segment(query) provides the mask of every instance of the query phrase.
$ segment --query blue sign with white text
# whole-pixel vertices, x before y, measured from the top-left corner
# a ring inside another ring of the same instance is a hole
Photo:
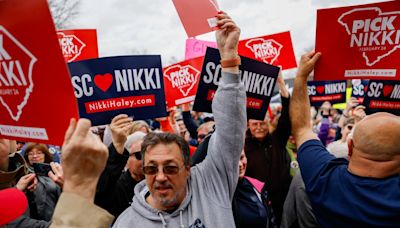
[[[368,86],[369,80],[353,79],[352,81],[351,79],[352,85],[352,93],[351,97],[356,97],[360,104],[364,103],[363,102],[364,96],[368,88]]]
[[[262,62],[241,56],[241,64],[239,67],[241,80],[245,87],[247,99],[247,118],[250,119],[264,120],[269,104],[277,79],[279,72],[279,68]],[[203,64],[201,75],[194,103],[193,110],[212,113],[211,106],[212,100],[218,87],[218,83],[221,77],[220,55],[218,49],[210,48],[207,49]]]
[[[167,115],[166,108],[161,61],[160,55],[144,55],[142,56],[131,56],[109,57],[73,62],[68,64],[71,75],[71,80],[78,103],[80,117],[90,119],[93,126],[106,124],[110,123],[113,117],[119,114],[127,114],[134,117],[135,120],[162,117]]]
[[[366,114],[370,114],[378,112],[388,112],[398,116],[400,116],[400,81],[382,81],[370,80],[369,82],[368,89],[365,94],[364,101],[364,105],[366,108]]]
[[[346,93],[347,81],[309,81],[307,82],[308,88],[308,93],[310,101],[311,106],[315,106],[318,107],[322,105],[325,101],[329,101],[332,104],[341,103],[346,102]]]

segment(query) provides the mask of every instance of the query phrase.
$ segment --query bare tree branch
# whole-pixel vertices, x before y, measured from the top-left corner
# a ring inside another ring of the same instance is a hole
[[[70,23],[73,18],[78,14],[78,7],[80,3],[80,0],[48,0],[50,10],[52,14],[53,20],[57,29],[63,29],[67,27]]]

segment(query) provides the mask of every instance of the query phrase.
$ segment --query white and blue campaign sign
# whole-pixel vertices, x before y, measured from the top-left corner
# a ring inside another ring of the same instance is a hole
[[[352,81],[351,79],[352,85],[352,93],[351,97],[356,97],[360,104],[364,103],[363,102],[365,93],[367,91],[368,87],[369,80],[353,79]]]
[[[400,116],[400,81],[382,81],[370,80],[369,83],[367,92],[365,94],[364,101],[364,105],[366,108],[366,113],[371,114],[377,112],[388,112]]]
[[[345,81],[309,81],[307,82],[308,88],[308,93],[310,100],[311,107],[312,106],[316,106],[318,107],[322,105],[325,101],[329,101],[332,104],[338,103],[342,103],[346,102],[346,93],[347,81],[343,80]]]
[[[262,62],[241,56],[241,62],[240,71],[241,81],[245,84],[247,99],[247,117],[250,119],[264,120],[268,107],[276,82],[279,72],[279,68]],[[211,48],[207,48],[202,68],[201,77],[197,91],[195,100],[193,110],[198,111],[211,113],[212,111],[211,106],[212,100],[217,89],[221,75],[220,56],[218,49]]]
[[[70,63],[68,64],[71,75],[71,80],[78,102],[80,117],[90,119],[93,125],[98,125],[109,124],[114,116],[121,114],[133,115],[135,120],[146,119],[160,117],[167,115],[166,109],[161,61],[160,55],[144,55],[142,56],[131,56],[111,57],[92,59]]]

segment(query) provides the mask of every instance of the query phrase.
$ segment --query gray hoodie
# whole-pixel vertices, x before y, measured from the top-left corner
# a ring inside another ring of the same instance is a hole
[[[187,195],[177,210],[170,214],[153,208],[145,201],[145,196],[149,191],[144,180],[135,187],[135,195],[131,206],[124,211],[118,218],[113,227],[131,227],[150,228],[154,227],[173,228],[180,228],[187,227],[191,228],[216,227],[235,227],[235,225],[232,213],[231,202],[234,194],[238,179],[238,165],[240,154],[244,144],[246,125],[246,111],[245,107],[246,97],[244,86],[240,83],[239,75],[227,73],[223,72],[218,89],[213,100],[212,108],[216,126],[216,130],[211,137],[209,144],[207,157],[203,162],[191,168],[191,173],[187,185]]]

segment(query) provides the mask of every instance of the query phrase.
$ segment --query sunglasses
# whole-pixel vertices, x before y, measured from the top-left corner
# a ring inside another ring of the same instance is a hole
[[[169,175],[174,175],[178,174],[178,173],[182,166],[181,167],[170,165],[166,165],[168,166],[163,166],[162,170],[164,174]],[[143,169],[143,173],[146,175],[154,175],[158,173],[159,171],[158,167],[156,166],[150,165],[152,166],[144,166]]]
[[[198,139],[203,139],[208,135],[204,134],[199,134],[198,137]]]
[[[135,151],[137,152],[133,152],[128,155],[131,156],[136,156],[134,157],[138,160],[141,160],[142,158],[142,156],[141,151]]]

